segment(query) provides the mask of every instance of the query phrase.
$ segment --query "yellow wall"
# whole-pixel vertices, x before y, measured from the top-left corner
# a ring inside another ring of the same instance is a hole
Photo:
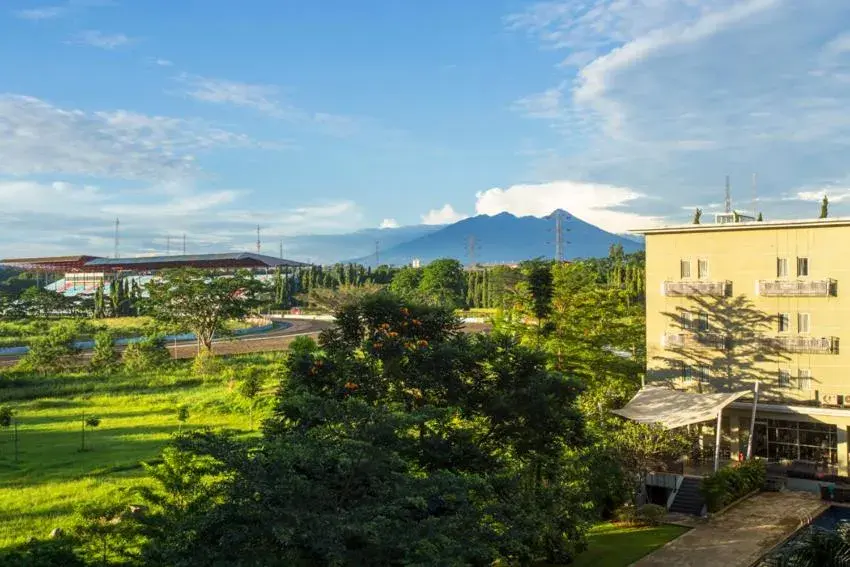
[[[662,347],[662,337],[665,331],[675,332],[678,327],[666,313],[676,313],[678,309],[693,309],[696,302],[690,298],[667,297],[662,292],[663,281],[680,281],[680,259],[691,259],[692,279],[696,280],[697,259],[702,258],[709,260],[710,280],[727,280],[732,282],[732,296],[747,296],[755,309],[772,316],[782,312],[791,314],[792,334],[796,334],[797,312],[810,313],[810,337],[834,336],[847,341],[837,354],[787,354],[787,360],[774,360],[758,365],[767,396],[814,402],[816,393],[850,394],[850,377],[847,373],[850,362],[850,233],[848,226],[780,227],[751,230],[710,230],[646,235],[647,269],[647,327],[648,381],[670,377],[671,363],[660,358],[676,358],[676,354]],[[756,295],[756,281],[776,279],[776,257],[788,258],[789,279],[796,279],[796,257],[809,258],[809,280],[828,278],[837,279],[837,295],[833,297],[761,297]],[[721,369],[726,353],[706,353],[718,366],[707,390],[721,390],[727,387]],[[811,391],[800,391],[795,388],[800,367],[811,371]],[[793,388],[778,389],[779,367],[790,369]],[[771,321],[770,334],[778,334],[775,321]]]

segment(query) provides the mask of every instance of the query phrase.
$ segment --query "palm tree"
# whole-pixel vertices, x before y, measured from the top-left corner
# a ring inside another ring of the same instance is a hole
[[[845,525],[839,527],[837,531],[831,531],[816,527],[809,528],[800,540],[790,544],[790,549],[785,550],[769,564],[773,567],[850,567],[850,526]]]

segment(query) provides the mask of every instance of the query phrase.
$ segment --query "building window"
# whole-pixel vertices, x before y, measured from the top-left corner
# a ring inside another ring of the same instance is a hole
[[[800,277],[809,276],[809,265],[808,258],[804,257],[797,257],[797,276]]]
[[[707,332],[709,329],[709,314],[706,312],[701,312],[698,314],[697,331],[702,332]]]
[[[811,389],[811,371],[808,369],[799,369],[798,374],[798,389],[807,391]]]
[[[791,372],[787,369],[779,369],[779,388],[790,388],[791,384]]]
[[[802,334],[806,334],[810,332],[810,313],[798,313],[797,320],[798,318],[797,325],[798,329],[798,333]]]
[[[683,280],[691,277],[691,264],[689,260],[680,260],[680,276]]]
[[[681,324],[682,330],[686,331],[690,331],[694,330],[693,313],[689,311],[683,311],[681,318]]]
[[[790,314],[786,313],[779,313],[778,316],[778,332],[789,332],[791,323],[790,320]]]
[[[709,264],[707,259],[698,259],[698,278],[703,279],[707,279],[709,276]]]
[[[788,265],[787,258],[777,258],[777,277],[788,277]]]

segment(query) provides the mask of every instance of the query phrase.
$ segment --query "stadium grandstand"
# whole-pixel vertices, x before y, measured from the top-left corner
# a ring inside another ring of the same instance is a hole
[[[258,279],[267,279],[270,270],[278,268],[294,268],[308,266],[304,263],[247,252],[206,254],[130,257],[126,258],[107,258],[91,256],[70,256],[35,258],[13,258],[0,260],[0,265],[18,268],[26,271],[45,275],[45,281],[50,275],[54,281],[46,285],[45,289],[72,296],[93,294],[102,284],[107,292],[113,281],[128,280],[143,286],[163,270],[178,268],[193,268],[220,271],[223,275],[240,269],[247,269],[255,273]]]

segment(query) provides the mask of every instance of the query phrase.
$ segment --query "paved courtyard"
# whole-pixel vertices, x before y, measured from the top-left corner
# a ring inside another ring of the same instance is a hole
[[[828,506],[814,494],[801,492],[765,492],[754,496],[723,513],[699,524],[688,532],[635,563],[632,567],[748,567],[767,551],[796,529],[801,522],[817,515]]]

